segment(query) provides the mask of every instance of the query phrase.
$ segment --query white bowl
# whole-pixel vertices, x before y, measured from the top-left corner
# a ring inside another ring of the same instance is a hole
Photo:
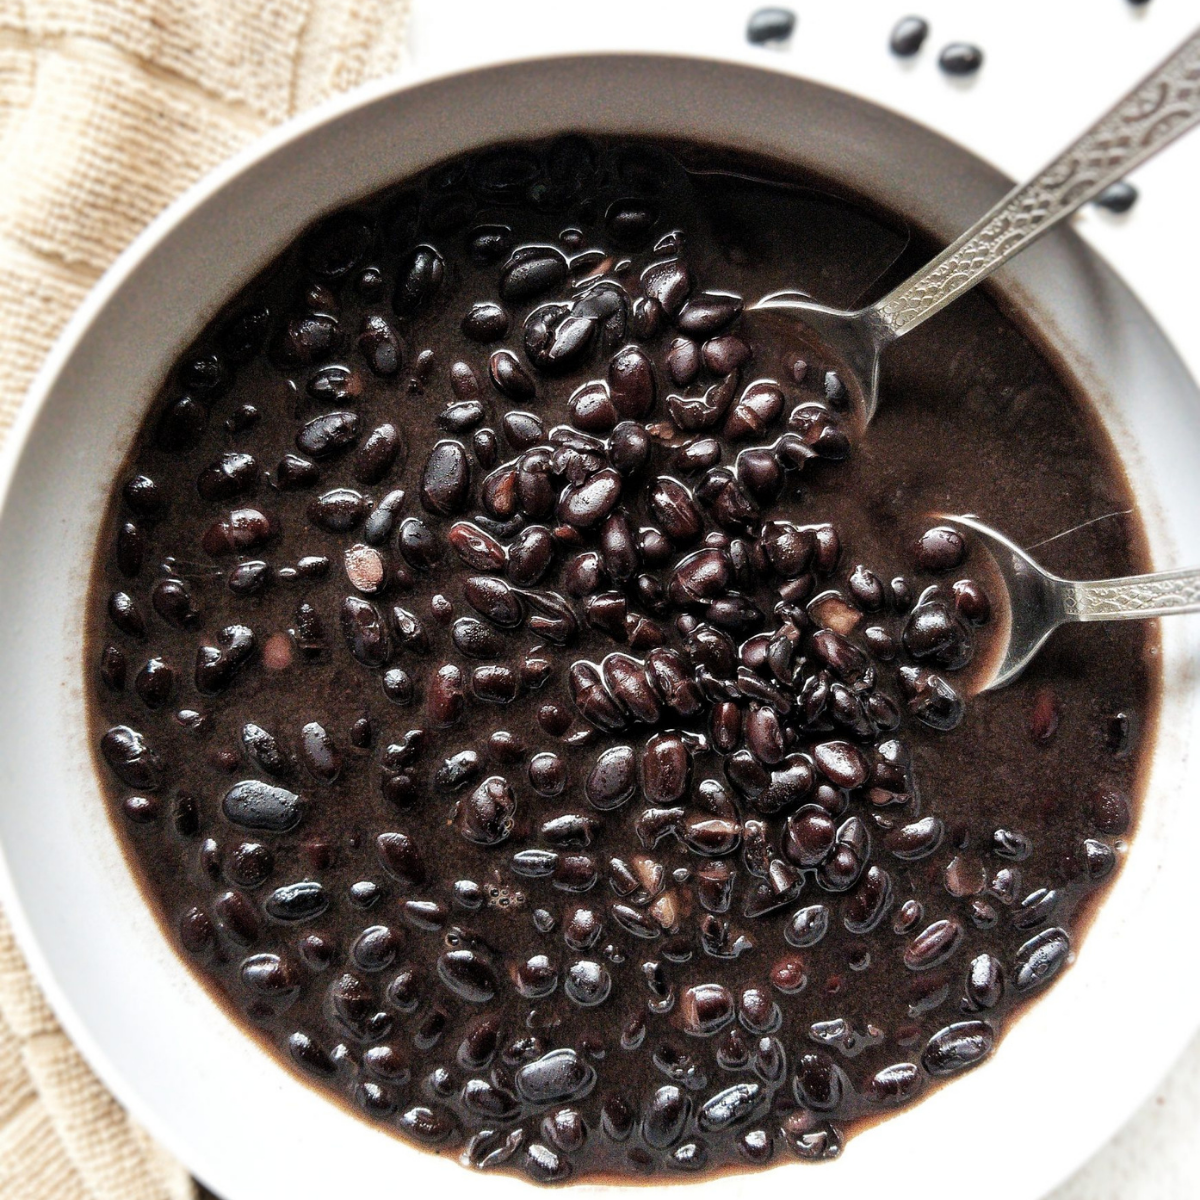
[[[113,474],[169,364],[234,291],[317,215],[456,153],[487,143],[572,129],[694,137],[766,153],[810,168],[899,212],[947,242],[1006,189],[1006,181],[969,153],[905,119],[838,92],[768,71],[712,60],[609,55],[524,62],[405,84],[387,80],[288,125],[205,180],[151,227],[103,278],[53,352],[9,441],[0,478],[0,608],[5,634],[0,650],[0,751],[4,901],[29,960],[64,1025],[117,1096],[147,1128],[224,1199],[326,1200],[361,1180],[374,1187],[397,1179],[404,1190],[465,1187],[471,1180],[455,1162],[414,1149],[304,1086],[219,1008],[164,938],[123,857],[93,773],[86,729],[81,641],[90,562]],[[1176,620],[1164,627],[1162,713],[1144,814],[1125,866],[1073,966],[1016,1026],[986,1065],[850,1141],[841,1159],[818,1169],[785,1161],[769,1173],[720,1177],[689,1185],[704,1200],[749,1196],[767,1186],[813,1186],[900,1200],[997,1190],[1009,1200],[1034,1200],[1086,1158],[1129,1115],[1178,1053],[1196,1025],[1200,962],[1190,946],[1200,819],[1186,760],[1200,717],[1195,679],[1200,623]],[[1199,396],[1195,385],[1134,295],[1065,227],[1023,256],[994,281],[1097,402],[1135,484],[1157,565],[1200,560]],[[495,1197],[529,1197],[531,1184],[490,1175],[473,1183]]]

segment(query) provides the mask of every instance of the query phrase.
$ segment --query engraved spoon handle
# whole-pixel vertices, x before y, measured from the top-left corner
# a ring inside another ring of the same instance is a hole
[[[1138,619],[1200,611],[1200,569],[1192,568],[1120,579],[1068,583],[1063,597],[1066,619],[1084,621]]]
[[[1200,121],[1200,33],[1198,29],[1184,44],[1032,180],[1015,188],[974,226],[912,278],[897,287],[868,310],[879,337],[889,341],[908,332],[984,278],[1058,222]]]

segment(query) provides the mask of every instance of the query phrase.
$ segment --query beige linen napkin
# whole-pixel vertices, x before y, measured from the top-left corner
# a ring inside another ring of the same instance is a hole
[[[0,437],[6,431],[41,361],[69,316],[109,263],[166,204],[217,163],[287,116],[396,66],[404,39],[409,0],[0,0]],[[0,912],[0,1200],[183,1200],[195,1191],[185,1172],[138,1129],[96,1079],[56,1022],[22,960]]]

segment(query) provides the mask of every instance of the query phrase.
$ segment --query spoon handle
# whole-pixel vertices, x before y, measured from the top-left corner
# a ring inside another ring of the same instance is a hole
[[[1068,583],[1063,597],[1067,620],[1085,621],[1139,619],[1181,613],[1200,611],[1200,569],[1191,568],[1119,579]]]
[[[941,254],[869,309],[879,337],[891,340],[908,332],[987,276],[1062,219],[1200,121],[1200,29],[1100,119],[1071,146],[1030,181],[1017,187]]]

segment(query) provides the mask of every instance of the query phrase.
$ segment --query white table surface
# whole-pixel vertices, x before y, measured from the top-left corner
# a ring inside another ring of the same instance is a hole
[[[1200,24],[1200,0],[1154,0],[1139,8],[1124,0],[875,0],[796,0],[787,4],[799,17],[793,38],[785,47],[751,47],[743,39],[747,17],[760,5],[728,0],[412,0],[410,61],[424,70],[449,70],[525,54],[615,49],[673,50],[760,62],[860,94],[922,122],[975,151],[1015,178],[1029,176]],[[1075,218],[1078,230],[1105,256],[1145,302],[1200,380],[1200,301],[1194,279],[1200,268],[1200,237],[1176,232],[1195,229],[1200,213],[1200,133],[1199,129],[1131,176],[1141,194],[1131,213],[1117,217],[1092,208]],[[1190,1200],[1200,1193],[1200,1046],[1198,1035],[1176,1067],[1118,1135],[1046,1200]],[[949,80],[935,65],[939,48],[952,40],[974,42],[985,51],[984,67],[968,81]],[[914,60],[897,60],[886,47],[894,22],[911,12],[925,17],[932,27],[924,49]]]

